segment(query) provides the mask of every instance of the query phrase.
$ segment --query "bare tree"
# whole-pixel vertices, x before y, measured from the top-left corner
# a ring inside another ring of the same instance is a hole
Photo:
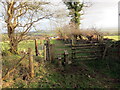
[[[58,36],[63,39],[72,39],[74,35],[75,37],[75,34],[77,39],[77,36],[81,35],[81,33],[80,29],[77,29],[74,23],[69,24],[71,25],[66,25],[61,28],[58,28],[56,33],[57,33]]]
[[[103,33],[99,30],[101,29],[97,29],[96,27],[93,27],[92,30],[94,31],[94,35],[96,35],[96,40],[99,41],[103,40]]]
[[[87,30],[83,30],[82,32],[82,35],[88,39],[89,41],[93,40],[100,41],[103,39],[103,33],[100,31],[101,30],[95,27],[93,27]]]
[[[36,2],[30,2],[22,0],[5,0],[0,2],[2,7],[4,8],[3,15],[4,21],[5,19],[6,27],[10,43],[10,51],[13,53],[17,53],[17,49],[19,42],[23,40],[24,37],[25,39],[26,34],[30,31],[34,24],[39,21],[46,18],[51,18],[49,17],[53,15],[47,11],[46,13],[45,5],[47,5],[50,3],[48,2],[42,2],[44,1]]]

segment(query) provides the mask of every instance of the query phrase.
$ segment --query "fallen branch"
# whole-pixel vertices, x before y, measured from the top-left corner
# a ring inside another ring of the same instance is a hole
[[[20,62],[25,58],[26,54],[16,63],[16,65],[10,70],[8,70],[4,77],[1,79],[4,80],[8,77],[10,73],[14,71],[15,68],[19,66]]]

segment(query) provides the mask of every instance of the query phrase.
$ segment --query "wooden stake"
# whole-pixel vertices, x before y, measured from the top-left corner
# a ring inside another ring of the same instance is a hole
[[[74,46],[74,39],[72,39],[72,46]]]
[[[37,39],[35,39],[35,52],[37,57],[39,54],[38,50],[38,46]]]
[[[68,51],[66,50],[64,50],[64,63],[65,65],[68,61]]]
[[[45,46],[46,44],[46,60],[50,61],[50,41],[48,37],[47,36],[46,42]]]
[[[104,60],[105,57],[107,52],[108,48],[112,46],[112,44],[110,45],[107,47],[106,46],[103,52],[102,60]]]
[[[30,76],[32,79],[34,76],[34,69],[33,60],[32,49],[30,48],[28,48],[28,52],[29,60],[29,64]]]
[[[44,50],[44,46],[43,41],[40,41],[41,50],[43,51],[41,54],[43,56],[44,56]],[[44,61],[44,57],[43,58],[42,56],[42,61]],[[42,43],[41,44],[41,42],[42,42]]]
[[[46,61],[47,60],[46,51],[46,45],[44,45],[44,60]]]
[[[62,66],[62,59],[60,55],[58,58],[58,63],[61,68]]]
[[[50,53],[50,61],[54,60],[54,47],[53,46],[55,45],[51,44],[50,45],[49,51]]]

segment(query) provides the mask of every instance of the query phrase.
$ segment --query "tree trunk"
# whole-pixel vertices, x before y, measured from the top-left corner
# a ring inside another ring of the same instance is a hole
[[[16,54],[18,54],[17,50],[18,46],[18,42],[16,41],[10,41],[10,52]]]
[[[12,21],[14,13],[14,6],[15,2],[13,1],[14,2],[10,2],[8,5],[7,13],[8,17],[6,21],[7,23],[8,34],[9,40],[10,44],[9,42],[10,48],[10,52],[16,54],[17,54],[17,51],[18,41],[15,34],[15,30],[16,26],[15,22],[13,23]]]
[[[15,31],[13,27],[8,23],[7,28],[8,26],[8,34],[10,45],[9,43],[10,47],[10,52],[16,54],[17,54],[17,50],[18,44],[19,43],[17,39],[15,37],[15,32],[13,31]]]

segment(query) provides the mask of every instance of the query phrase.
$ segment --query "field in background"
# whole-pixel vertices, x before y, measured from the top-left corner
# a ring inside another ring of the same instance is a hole
[[[21,42],[20,42],[18,46],[18,51],[23,51],[23,50],[27,51],[29,49],[27,48],[32,48],[34,52],[35,50],[35,41],[33,40],[25,40]],[[4,50],[8,50],[9,48],[9,41],[5,41],[3,42],[4,41],[0,42],[1,47],[2,51]],[[104,38],[114,39],[116,41],[120,40],[120,38],[119,40],[120,36],[104,36]],[[39,39],[37,40],[38,44],[38,49],[41,50],[42,48],[40,44],[41,39],[40,41]],[[52,40],[51,43],[54,44],[56,43],[56,41],[57,40]],[[59,42],[57,42],[57,44],[59,44]],[[42,42],[44,42],[43,40]]]
[[[104,38],[106,38],[113,39],[117,41],[120,40],[120,36],[104,36]]]
[[[21,42],[20,42],[18,46],[18,51],[23,51],[23,50],[27,51],[29,49],[27,48],[32,48],[34,52],[35,50],[35,41],[33,40],[25,40]],[[1,49],[4,50],[8,50],[9,48],[9,41],[3,41],[5,42],[0,42],[1,46]],[[104,36],[104,38],[114,39],[116,41],[120,40],[120,38],[119,40],[120,36]],[[41,50],[40,40],[37,40],[38,44],[38,46],[39,48],[37,49]],[[57,40],[52,40],[51,43],[54,44],[56,43],[55,41]],[[57,42],[58,45],[60,43],[58,42]],[[43,40],[43,42],[44,42],[44,41]]]
[[[35,40],[25,40],[21,42],[20,42],[18,46],[18,53],[25,51],[26,53],[28,50],[28,48],[32,48],[33,53],[35,56]],[[10,49],[9,45],[9,41],[4,41],[6,42],[0,42],[1,47],[1,51],[4,52],[8,52],[9,48]],[[38,50],[41,54],[42,50],[42,46],[44,46],[40,44],[41,41],[44,42],[43,40],[37,40],[38,46]]]

